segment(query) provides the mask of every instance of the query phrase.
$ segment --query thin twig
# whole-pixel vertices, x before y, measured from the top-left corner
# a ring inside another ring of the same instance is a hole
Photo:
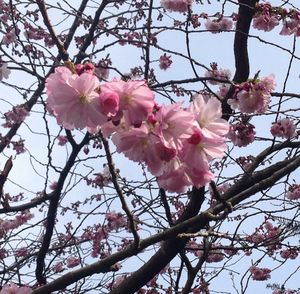
[[[122,191],[118,183],[117,178],[117,173],[116,173],[108,142],[103,136],[101,132],[99,132],[100,137],[102,141],[106,154],[109,169],[114,187],[121,202],[122,206],[122,208],[125,212],[127,216],[129,223],[129,227],[133,235],[134,239],[134,244],[137,250],[140,242],[140,238],[137,232],[135,222],[132,214],[127,204]]]

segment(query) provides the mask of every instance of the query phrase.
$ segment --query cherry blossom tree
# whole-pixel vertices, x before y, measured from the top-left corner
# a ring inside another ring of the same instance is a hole
[[[255,293],[300,293],[296,275],[299,268],[300,200],[299,81],[299,67],[300,53],[297,44],[300,33],[300,10],[298,1],[225,0],[221,1],[189,0],[113,0],[91,1],[1,0],[0,5],[0,78],[1,82],[0,183],[0,294],[91,293],[129,294],[134,293]]]

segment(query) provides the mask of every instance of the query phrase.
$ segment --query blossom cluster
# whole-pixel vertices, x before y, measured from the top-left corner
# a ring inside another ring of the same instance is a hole
[[[281,232],[281,229],[277,227],[274,227],[271,222],[267,221],[265,221],[265,223],[257,229],[255,233],[248,237],[247,240],[253,242],[254,244],[258,244],[262,242],[265,242],[271,239],[273,240],[277,239]]]
[[[282,233],[282,229],[280,227],[274,226],[273,225],[270,221],[266,219],[264,223],[256,229],[256,231],[252,234],[246,237],[246,241],[250,242],[256,245],[258,244],[262,244],[266,247],[268,251],[268,255],[271,256],[275,253],[275,250],[277,250],[281,248],[281,244],[279,238],[280,234]]]
[[[293,260],[297,258],[298,256],[298,252],[296,248],[287,248],[289,249],[285,249],[280,252],[280,256],[284,259],[291,259]]]
[[[1,294],[28,294],[32,293],[32,289],[26,286],[19,287],[15,284],[13,283],[9,283],[11,284],[4,285],[1,290],[0,293]]]
[[[296,200],[300,199],[300,185],[298,184],[294,184],[290,186],[288,191],[286,195],[286,197],[290,200]]]
[[[253,266],[249,269],[252,276],[253,280],[262,281],[263,281],[267,280],[271,278],[270,274],[271,270],[267,268],[261,268],[254,266]]]
[[[264,3],[257,4],[256,8],[256,12],[253,19],[253,27],[260,30],[266,31],[270,31],[280,24],[280,21],[282,21],[282,28],[279,35],[291,35],[300,36],[300,12],[294,9],[290,9],[288,10],[282,7],[274,7],[268,2]]]
[[[232,20],[227,18],[222,17],[220,18],[215,19],[211,20],[212,19],[208,18],[205,24],[206,29],[215,34],[220,32],[223,31],[231,30],[233,26],[233,22]]]
[[[296,134],[296,127],[293,120],[292,120],[288,118],[283,118],[285,119],[280,119],[273,123],[270,131],[273,136],[284,138],[288,139],[292,137]]]
[[[188,7],[192,5],[193,1],[194,0],[161,0],[161,3],[162,7],[169,11],[178,12],[186,12],[188,11]]]
[[[248,122],[238,121],[238,122],[231,124],[228,136],[229,139],[232,140],[233,144],[239,147],[244,147],[248,145],[254,141],[256,132],[255,131],[255,126]]]
[[[118,152],[122,153],[132,161],[145,163],[152,175],[156,176],[161,187],[171,192],[184,192],[188,186],[193,185],[197,187],[203,186],[213,179],[213,175],[209,168],[209,162],[214,159],[222,157],[226,148],[225,139],[229,129],[228,123],[222,119],[221,104],[215,97],[196,95],[188,108],[184,108],[181,103],[175,103],[171,105],[157,105],[154,100],[154,95],[144,81],[131,81],[113,80],[100,85],[99,81],[94,74],[91,64],[76,65],[73,71],[66,67],[59,67],[49,77],[46,82],[48,98],[47,106],[51,114],[55,116],[58,123],[67,129],[80,129],[87,128],[89,132],[95,133],[101,130],[105,136],[112,135],[112,140],[116,147]]]
[[[28,222],[33,216],[29,211],[25,211],[15,217],[14,219],[8,220],[1,220],[0,218],[0,238],[1,238],[9,231],[15,229]]]
[[[233,22],[234,21],[229,18],[223,17],[223,15],[218,16],[214,19],[209,18],[207,14],[203,13],[199,15],[197,14],[192,14],[191,19],[192,24],[194,28],[199,27],[200,25],[199,18],[203,18],[206,19],[205,26],[207,30],[214,34],[219,33],[223,31],[231,30],[233,26]],[[192,0],[161,0],[161,6],[168,11],[172,12],[176,12],[183,13],[188,12],[190,6],[190,8],[191,8],[194,1]]]
[[[214,62],[210,64],[211,68],[211,70],[209,70],[205,73],[205,77],[212,78],[214,78],[226,80],[230,80],[231,76],[231,74],[230,70],[220,68],[219,70],[217,63]],[[210,84],[215,85],[219,84],[220,82],[213,79],[212,79],[208,81]]]
[[[255,78],[248,81],[235,86],[235,92],[233,98],[228,100],[228,102],[233,109],[238,109],[244,113],[257,113],[261,114],[266,112],[268,108],[270,101],[271,93],[275,88],[276,84],[274,75],[270,75],[261,79]]]
[[[4,117],[6,121],[2,126],[6,128],[10,128],[11,127],[15,124],[20,124],[23,120],[24,122],[25,118],[29,115],[29,113],[23,106],[19,105],[12,107],[12,110],[5,113],[4,112]]]
[[[0,81],[2,81],[4,79],[8,79],[11,72],[10,69],[7,68],[7,63],[2,63],[2,65],[0,67]]]

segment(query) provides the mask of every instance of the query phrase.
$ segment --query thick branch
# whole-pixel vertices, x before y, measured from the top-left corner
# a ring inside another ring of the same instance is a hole
[[[250,26],[254,13],[254,8],[258,0],[239,0],[239,6],[238,17],[236,26],[236,30],[234,42],[234,49],[235,65],[236,71],[233,80],[234,83],[240,83],[244,82],[248,79],[250,70],[249,68],[248,45],[248,37]],[[234,86],[231,86],[222,104],[223,119],[224,118],[228,120],[232,112],[232,108],[228,105],[227,100],[233,96],[234,92]]]
[[[193,197],[188,207],[193,211],[186,210],[181,219],[182,221],[178,222],[172,227],[141,241],[138,250],[139,252],[151,245],[152,245],[163,240],[176,240],[176,236],[181,233],[194,233],[204,228],[207,223],[213,219],[211,216],[222,212],[226,207],[222,204],[218,204],[206,211],[204,211],[198,216],[196,211],[200,209],[192,200],[196,201]],[[241,187],[236,193],[231,188],[224,194],[224,198],[234,206],[253,195],[271,186],[283,177],[295,170],[300,164],[300,156],[299,156],[292,159],[283,161],[277,164],[271,166],[253,175],[253,180],[258,182],[244,190],[242,189],[243,183],[240,179],[235,185]],[[115,253],[108,257],[93,264],[66,274],[52,282],[33,291],[33,294],[47,294],[53,291],[61,289],[83,278],[96,273],[111,271],[113,265],[118,262],[135,254],[136,254],[136,249],[132,244],[122,251]],[[168,242],[166,241],[161,251],[164,251],[167,255]],[[199,203],[202,198],[199,191],[198,193]],[[177,246],[181,247],[182,243],[176,241]],[[122,292],[130,294],[132,292]],[[172,244],[168,244],[171,248]],[[173,250],[171,254],[175,254]],[[164,259],[164,263],[168,260]],[[163,255],[163,252],[158,253]],[[145,271],[144,266],[142,271]],[[197,215],[192,217],[191,215]]]
[[[110,294],[122,294],[124,293],[129,294],[134,293],[142,287],[166,266],[170,263],[170,262],[185,246],[188,240],[183,238],[181,239],[175,238],[171,238],[164,242],[158,252],[153,255],[148,262],[144,264],[141,268],[132,274],[126,279],[116,288],[111,291]],[[199,189],[193,188],[191,195],[191,199],[186,209],[180,218],[176,223],[178,224],[198,214],[199,211],[204,200],[204,187]],[[201,227],[205,225],[205,223],[201,223]]]

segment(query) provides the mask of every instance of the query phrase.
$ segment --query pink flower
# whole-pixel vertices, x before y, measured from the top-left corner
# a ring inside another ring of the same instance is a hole
[[[289,190],[286,195],[287,199],[292,200],[296,200],[300,199],[300,185],[294,184],[289,187]]]
[[[168,69],[171,65],[172,63],[171,56],[167,56],[165,52],[164,55],[160,56],[159,61],[159,65],[160,69],[164,70]]]
[[[275,88],[276,84],[274,75],[270,75],[261,79],[250,80],[237,86],[236,87],[235,94],[233,99],[229,99],[228,102],[233,109],[238,109],[242,112],[247,113],[262,113],[266,112],[269,104],[271,95],[271,91]]]
[[[229,80],[231,76],[230,70],[226,69],[228,70],[222,69],[218,69],[218,67],[216,63],[212,63],[211,66],[212,70],[210,70],[205,73],[205,77],[219,78],[220,79]],[[209,80],[208,82],[213,85],[216,85],[220,83],[220,82],[212,80]]]
[[[255,137],[255,126],[249,123],[244,124],[243,122],[239,122],[232,125],[231,124],[230,130],[228,134],[228,139],[232,140],[233,144],[239,147],[244,147],[248,145],[254,141]]]
[[[84,73],[79,76],[70,72],[66,67],[56,68],[55,73],[49,76],[46,81],[46,85],[48,97],[48,106],[57,119],[59,124],[68,129],[79,128],[77,129],[82,129],[86,127],[95,128],[107,121],[107,117],[103,115],[100,104],[98,91],[99,85],[99,80],[93,74]]]
[[[61,135],[57,137],[59,147],[60,146],[62,146],[66,145],[67,141],[68,143],[68,138],[65,136],[63,136]]]
[[[219,86],[219,92],[218,90],[217,94],[221,100],[225,98],[228,92],[230,87],[226,84],[223,84]]]
[[[212,19],[208,18],[205,24],[206,29],[212,33],[220,33],[221,31],[225,31],[233,29],[232,28],[233,24],[232,20],[225,18],[222,17],[221,19],[211,20]]]
[[[298,256],[298,254],[297,249],[291,248],[290,249],[286,249],[281,251],[280,254],[280,255],[283,259],[287,259],[289,258],[293,260],[297,258]]]
[[[290,20],[285,20],[283,23],[283,27],[280,33],[280,35],[291,35],[295,33],[295,31],[298,31],[298,27],[300,26],[300,22],[298,20],[294,19]]]
[[[1,67],[0,68],[0,80],[1,82],[4,78],[7,79],[8,79],[11,72],[10,69],[7,68],[7,63],[2,63]]]
[[[253,280],[262,281],[263,281],[267,280],[271,278],[270,274],[271,270],[267,268],[259,268],[255,266],[251,266],[249,270],[252,275]]]
[[[115,116],[117,113],[119,109],[119,96],[116,92],[110,91],[103,91],[103,89],[100,93],[99,100],[100,98],[100,104],[102,109],[102,113],[108,116],[109,117]]]
[[[218,262],[222,261],[225,257],[224,252],[223,254],[221,250],[211,250],[208,255],[206,261],[209,263]]]
[[[70,268],[76,267],[76,266],[80,264],[80,259],[76,257],[72,256],[71,256],[67,258],[67,267]]]
[[[103,59],[99,61],[95,68],[95,74],[99,79],[103,80],[107,80],[109,76],[109,66],[111,65],[111,61],[108,57],[107,59]]]
[[[15,124],[20,124],[23,120],[24,122],[25,118],[29,115],[29,113],[23,106],[19,105],[15,106],[14,106],[12,110],[5,113],[4,114],[5,119],[6,121],[4,125],[3,123],[3,126],[9,128],[13,126]]]
[[[188,10],[188,6],[191,6],[193,2],[193,0],[161,0],[161,5],[167,10],[177,12],[187,12]]]
[[[116,213],[115,211],[111,211],[111,212],[105,214],[105,217],[108,222],[108,225],[107,225],[110,230],[117,230],[119,229],[127,226],[127,222],[126,218],[123,217],[121,213]]]
[[[180,103],[175,103],[168,106],[162,105],[155,115],[156,124],[154,130],[155,133],[162,136],[169,145],[169,146],[180,149],[183,141],[191,136],[193,132],[192,128],[194,121],[194,115],[189,111],[183,110]]]
[[[221,104],[219,100],[212,96],[210,96],[205,99],[202,95],[198,94],[199,95],[195,96],[189,108],[190,112],[193,113],[198,124],[201,129],[204,136],[212,138],[216,136],[224,136],[228,133],[229,129],[229,125],[227,121],[221,118],[222,114]]]
[[[126,116],[130,124],[136,126],[140,126],[142,122],[146,119],[149,114],[151,113],[154,106],[154,95],[152,91],[148,88],[144,81],[130,81],[126,82],[121,80],[116,80],[106,83],[101,86],[101,91],[106,92],[115,92],[119,97],[119,103],[120,111],[126,111]]]
[[[194,185],[198,188],[205,185],[213,179],[213,175],[209,169],[209,161],[216,158],[223,156],[226,146],[222,137],[217,136],[210,138],[205,137],[202,132],[200,128],[195,127],[193,135],[189,139],[185,141],[179,157],[186,165],[186,172],[189,177]]]
[[[266,32],[270,31],[279,24],[279,21],[276,16],[274,16],[267,14],[261,14],[259,15],[258,15],[253,18],[253,27],[259,30],[268,31]]]
[[[65,269],[62,262],[60,262],[56,263],[53,267],[53,271],[56,273],[59,273],[65,270]]]
[[[52,182],[49,186],[49,189],[54,190],[56,189],[58,184],[57,181]]]
[[[292,137],[296,134],[296,127],[293,121],[288,118],[283,118],[285,119],[280,119],[272,125],[271,130],[270,130],[272,135],[274,136],[288,139]]]
[[[182,149],[180,154],[180,158],[190,167],[199,168],[199,169],[203,167],[205,170],[208,165],[208,161],[212,160],[216,158],[222,158],[227,147],[222,137],[217,137],[217,136],[209,138],[204,136],[203,131],[199,128],[195,127],[193,135],[187,140],[185,142]]]
[[[17,249],[16,249],[14,253],[15,257],[22,257],[27,256],[28,252],[28,248],[26,247],[22,247]]]
[[[11,284],[5,285],[2,288],[0,292],[0,294],[29,294],[33,291],[28,287],[26,286],[20,287],[19,288],[16,284],[12,283]]]
[[[3,44],[8,45],[16,41],[16,36],[15,29],[12,29],[3,36],[2,41]]]
[[[15,150],[17,155],[21,154],[26,152],[26,149],[24,144],[25,140],[23,139],[21,139],[17,141],[11,141],[11,143],[13,146],[13,150]]]
[[[171,160],[171,161],[164,165],[164,172],[160,175],[158,176],[158,180],[159,186],[170,192],[181,193],[185,191],[188,186],[192,185],[192,183],[186,172],[186,168],[184,164],[176,157]]]
[[[159,173],[163,163],[159,156],[156,148],[156,144],[160,142],[160,138],[152,134],[145,123],[138,128],[132,128],[123,130],[121,129],[119,130],[113,135],[112,140],[116,146],[118,152],[122,153],[131,160],[138,162],[144,162],[148,165],[149,171],[155,174]]]
[[[86,73],[93,74],[95,69],[94,65],[90,62],[86,62],[88,63],[80,64],[76,64],[75,69],[77,74],[80,75],[84,73]]]

